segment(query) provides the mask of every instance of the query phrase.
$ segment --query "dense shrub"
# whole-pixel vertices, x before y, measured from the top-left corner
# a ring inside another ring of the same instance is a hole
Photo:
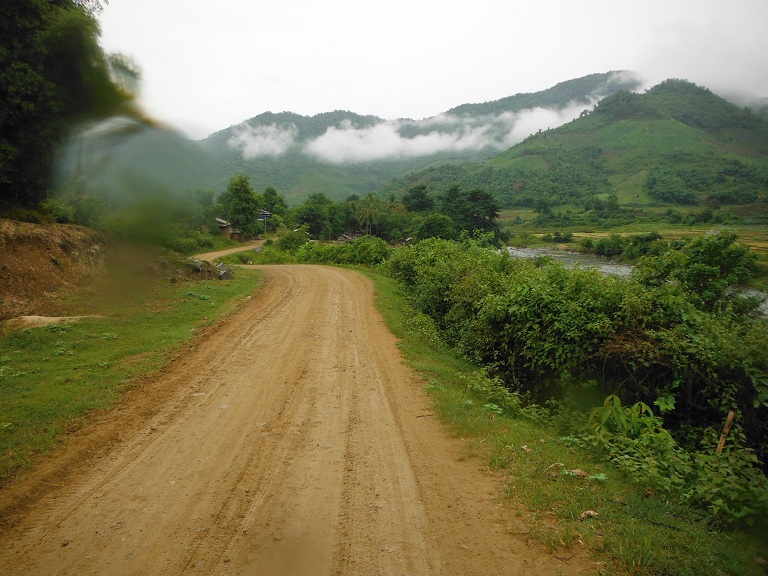
[[[744,282],[756,271],[757,255],[744,246],[736,242],[737,238],[734,233],[723,233],[716,235],[699,237],[677,249],[673,247],[646,252],[647,256],[638,262],[636,277],[644,284],[657,286],[673,282],[694,299],[698,306],[704,309],[711,310],[716,306],[732,301],[734,297],[726,298],[729,287]]]
[[[662,202],[685,205],[696,205],[699,201],[696,193],[688,187],[684,179],[677,175],[664,170],[663,168],[654,168],[649,172],[643,185],[644,191],[653,198]]]
[[[185,254],[191,254],[214,248],[214,240],[212,236],[198,231],[179,231],[175,234],[169,234],[164,238],[162,243],[164,247]]]
[[[611,234],[610,236],[601,238],[595,243],[594,248],[596,255],[607,257],[619,256],[624,250],[625,241],[619,234]]]
[[[738,427],[733,432],[722,454],[717,454],[718,435],[713,429],[705,430],[698,450],[684,450],[663,426],[663,420],[655,415],[647,404],[640,402],[630,406],[622,406],[620,399],[613,395],[606,398],[602,407],[594,408],[581,422],[581,434],[563,438],[564,442],[600,452],[638,484],[675,500],[707,509],[719,523],[729,523],[743,520],[749,523],[768,514],[768,480],[758,467],[758,460],[753,450],[746,447],[743,431]]]
[[[345,265],[356,265],[375,266],[387,259],[389,252],[386,242],[380,238],[373,236],[366,236],[355,241],[338,245],[332,245],[315,242],[308,242],[301,246],[296,253],[298,262]]]
[[[554,261],[534,262],[491,251],[472,243],[459,243],[433,239],[393,250],[386,269],[401,282],[417,311],[431,317],[447,342],[514,392],[532,395],[541,401],[563,397],[592,379],[598,392],[621,395],[623,402],[648,406],[662,398],[667,409],[665,427],[654,442],[654,446],[688,459],[690,471],[678,480],[662,465],[650,470],[651,458],[664,458],[663,453],[633,452],[648,436],[629,435],[630,440],[617,440],[608,456],[642,468],[646,482],[661,483],[663,477],[675,484],[676,493],[734,521],[755,511],[744,503],[753,493],[742,490],[750,481],[764,479],[757,463],[768,456],[768,331],[764,320],[735,312],[721,283],[743,278],[741,261],[750,261],[729,237],[708,237],[690,243],[684,251],[671,249],[655,257],[664,260],[666,276],[625,278],[601,276],[597,271],[568,269]],[[720,468],[718,462],[685,450],[698,447],[703,430],[719,427],[729,408],[737,409],[746,443],[743,449],[735,445],[729,453],[735,467],[730,496],[714,489],[715,479],[707,479],[711,494],[693,480]],[[650,234],[636,244],[638,250],[658,251],[658,238]],[[710,267],[707,282],[688,281],[690,277],[701,279],[702,262]],[[627,436],[625,429],[612,432],[613,436]]]

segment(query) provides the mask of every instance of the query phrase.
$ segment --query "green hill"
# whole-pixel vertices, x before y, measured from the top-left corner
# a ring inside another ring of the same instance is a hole
[[[447,164],[456,165],[486,159],[509,147],[517,116],[525,111],[540,108],[556,112],[576,106],[589,106],[605,96],[620,90],[637,88],[639,82],[629,72],[609,72],[567,81],[540,92],[516,95],[491,102],[461,105],[435,117],[419,120],[404,119],[386,120],[373,116],[363,116],[347,111],[336,111],[308,117],[289,112],[277,113],[268,112],[210,135],[200,143],[211,159],[203,185],[221,192],[232,175],[242,173],[248,175],[257,191],[273,186],[292,204],[299,203],[311,194],[321,192],[336,200],[380,190],[395,178],[400,178],[410,173]]]
[[[451,183],[466,187],[481,187],[493,193],[505,207],[524,206],[531,207],[543,201],[550,206],[565,204],[588,207],[596,198],[604,199],[613,193],[624,206],[656,204],[701,205],[745,204],[764,200],[768,186],[768,124],[749,110],[734,105],[706,89],[682,80],[668,80],[641,94],[622,90],[603,99],[590,111],[583,112],[579,118],[557,128],[540,132],[486,161],[463,165],[459,175],[454,167],[438,168],[411,174],[388,185],[385,191],[399,193],[418,183],[427,184],[429,190],[437,191],[446,184],[443,172],[452,174]]]
[[[551,108],[558,109],[570,104],[591,105],[595,98],[599,99],[622,90],[633,90],[640,87],[640,82],[632,73],[625,71],[592,74],[581,78],[564,81],[557,84],[551,88],[537,93],[521,93],[505,98],[480,104],[464,104],[448,110],[448,114],[466,115],[497,114],[505,112],[516,112],[528,109],[539,108]]]

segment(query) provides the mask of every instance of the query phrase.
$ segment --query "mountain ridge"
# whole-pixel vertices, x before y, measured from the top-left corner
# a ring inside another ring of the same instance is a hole
[[[415,184],[424,184],[432,193],[447,185],[457,185],[464,188],[482,187],[491,193],[506,207],[540,207],[570,205],[590,209],[612,195],[625,206],[656,204],[718,206],[722,204],[750,204],[764,199],[768,185],[768,124],[749,110],[738,107],[707,89],[683,80],[669,79],[642,93],[620,91],[601,100],[593,110],[584,112],[576,119],[559,127],[533,134],[520,143],[481,163],[464,164],[460,173],[453,167],[413,173],[390,183],[384,191],[397,195]]]
[[[434,116],[420,120],[404,118],[392,120],[341,110],[305,116],[290,112],[265,112],[240,123],[213,133],[199,142],[212,159],[208,180],[203,184],[222,191],[234,173],[246,173],[257,190],[272,186],[294,204],[310,194],[321,192],[334,199],[374,192],[394,178],[441,163],[457,163],[482,160],[508,148],[525,137],[537,121],[559,124],[578,114],[584,107],[597,102],[605,93],[624,88],[637,88],[641,82],[628,71],[611,71],[562,82],[549,89],[533,93],[524,93],[481,104],[464,104]],[[533,113],[546,118],[534,119]]]
[[[726,178],[735,190],[739,185],[732,176],[723,176],[728,153],[732,160],[762,162],[768,151],[768,125],[748,108],[741,108],[706,89],[681,79],[669,79],[639,94],[640,80],[629,71],[613,71],[565,81],[543,91],[516,95],[484,103],[463,104],[430,118],[389,120],[342,110],[304,116],[291,112],[266,112],[214,133],[200,142],[213,161],[207,185],[220,192],[235,173],[247,174],[256,190],[274,187],[293,205],[313,194],[322,193],[334,200],[371,193],[401,193],[410,181],[432,181],[487,188],[505,205],[532,205],[534,195],[547,197],[555,205],[583,197],[618,193],[624,202],[651,202],[645,187],[649,170],[670,171],[676,149],[690,150],[686,169],[706,173],[709,179]],[[754,198],[761,179],[753,176],[749,182],[741,182],[750,192],[736,191],[736,197]],[[683,175],[669,173],[662,180],[674,188],[685,188]],[[703,188],[677,194],[678,199],[703,201]],[[552,171],[566,171],[577,180],[552,183]],[[518,193],[522,185],[531,192],[523,202]],[[559,151],[546,138],[558,140]],[[712,188],[711,180],[697,185]]]

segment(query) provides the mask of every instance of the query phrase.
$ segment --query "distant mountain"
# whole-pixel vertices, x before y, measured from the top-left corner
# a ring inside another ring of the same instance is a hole
[[[485,161],[452,166],[432,167],[395,180],[385,187],[386,193],[401,193],[416,184],[426,184],[429,190],[438,192],[451,184],[466,188],[480,187],[494,194],[504,207],[574,205],[587,208],[615,193],[620,204],[627,206],[652,204],[697,205],[747,204],[764,200],[768,189],[768,123],[750,110],[734,105],[704,88],[683,80],[667,80],[641,94],[622,89],[606,97],[591,110],[585,110],[577,119],[556,128],[540,131],[505,151]]]
[[[455,166],[492,157],[519,142],[540,128],[555,127],[571,120],[603,98],[622,90],[636,90],[641,84],[631,72],[614,71],[562,82],[549,89],[534,93],[519,94],[491,102],[460,105],[434,117],[421,120],[404,119],[390,120],[343,111],[328,112],[309,117],[288,112],[276,113],[266,112],[239,124],[212,134],[199,143],[211,158],[204,185],[219,191],[224,189],[230,177],[238,172],[248,175],[257,191],[272,186],[292,203],[297,204],[311,194],[321,192],[335,200],[375,192],[392,181],[413,172],[447,164]]]
[[[509,112],[517,112],[528,109],[540,108],[551,109],[559,109],[573,105],[591,106],[595,101],[622,90],[636,90],[642,85],[634,73],[627,71],[614,71],[607,73],[598,73],[579,78],[561,82],[546,90],[535,93],[521,93],[505,98],[480,104],[464,104],[448,110],[446,114],[463,115],[488,115]]]

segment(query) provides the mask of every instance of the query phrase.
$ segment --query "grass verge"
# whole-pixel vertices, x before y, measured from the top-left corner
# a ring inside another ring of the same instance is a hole
[[[157,372],[172,359],[175,352],[199,330],[233,311],[254,290],[262,276],[254,271],[240,269],[230,281],[206,280],[173,284],[164,279],[131,284],[130,290],[118,292],[110,290],[108,298],[99,289],[80,296],[69,306],[83,314],[97,314],[102,317],[82,319],[79,323],[59,324],[6,332],[0,335],[0,481],[8,479],[20,468],[30,466],[36,455],[48,452],[56,445],[62,434],[81,426],[89,411],[114,407],[136,379]]]
[[[436,413],[456,435],[466,439],[468,452],[482,458],[493,468],[507,471],[506,497],[527,507],[529,527],[532,535],[553,550],[574,545],[586,547],[604,565],[600,574],[644,576],[691,576],[705,574],[764,575],[768,566],[768,542],[763,531],[717,530],[699,512],[672,504],[659,495],[636,487],[631,479],[586,452],[565,446],[559,439],[559,433],[543,411],[534,407],[522,408],[515,418],[499,413],[498,406],[477,391],[475,367],[459,359],[441,343],[434,329],[425,317],[413,313],[394,280],[368,272],[375,285],[378,307],[389,327],[400,340],[400,346],[407,363],[424,376]]]

